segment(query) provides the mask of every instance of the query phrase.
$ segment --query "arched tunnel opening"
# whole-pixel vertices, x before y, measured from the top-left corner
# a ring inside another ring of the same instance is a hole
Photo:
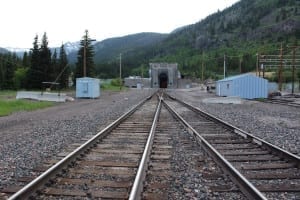
[[[161,73],[159,76],[159,82],[160,88],[167,88],[168,84],[168,75],[165,73]]]

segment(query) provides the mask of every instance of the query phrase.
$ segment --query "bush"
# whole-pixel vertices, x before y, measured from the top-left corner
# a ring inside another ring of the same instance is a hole
[[[28,69],[24,68],[19,68],[15,71],[14,78],[14,85],[16,89],[25,88],[26,82],[26,77]]]
[[[121,79],[119,78],[115,79],[112,79],[111,84],[113,86],[120,86],[121,84]]]

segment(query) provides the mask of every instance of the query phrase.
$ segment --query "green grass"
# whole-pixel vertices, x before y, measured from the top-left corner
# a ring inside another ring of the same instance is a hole
[[[3,99],[11,99],[16,97],[16,93],[18,92],[11,90],[3,90],[1,91],[0,92],[0,100]]]
[[[120,86],[112,85],[113,84],[103,83],[105,84],[101,84],[101,90],[106,91],[120,91]],[[126,87],[122,87],[121,90],[122,91],[126,91],[127,89]]]
[[[54,103],[52,102],[31,101],[29,100],[16,100],[16,93],[18,92],[11,90],[4,90],[0,91],[0,117],[9,115],[15,112],[24,111],[30,111],[39,109],[47,107],[54,105]]]
[[[30,111],[47,107],[54,105],[54,103],[52,102],[41,102],[37,101],[21,100],[6,100],[0,99],[0,116],[6,116],[11,114],[15,112],[22,111]]]

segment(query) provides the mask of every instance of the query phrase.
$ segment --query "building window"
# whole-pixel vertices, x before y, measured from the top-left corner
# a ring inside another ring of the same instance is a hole
[[[229,84],[227,84],[227,89],[229,89]]]

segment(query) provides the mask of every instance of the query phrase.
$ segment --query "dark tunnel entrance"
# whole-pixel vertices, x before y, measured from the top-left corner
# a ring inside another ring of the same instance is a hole
[[[161,73],[159,76],[159,80],[160,88],[167,88],[168,84],[168,77],[166,73]]]

